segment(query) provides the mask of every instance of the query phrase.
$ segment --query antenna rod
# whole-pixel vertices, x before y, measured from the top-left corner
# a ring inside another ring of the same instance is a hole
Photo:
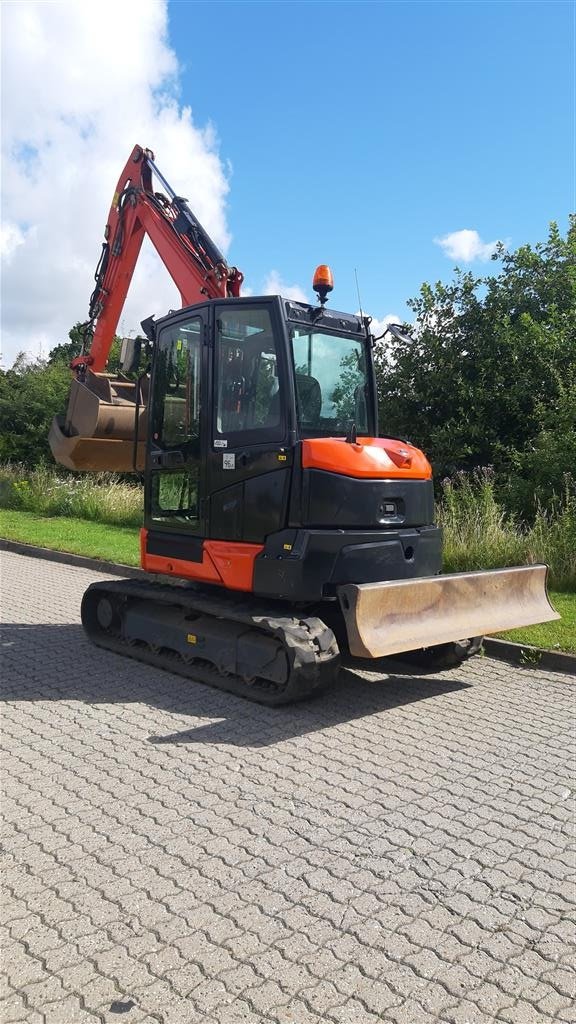
[[[358,269],[354,268],[358,300],[360,313],[361,318],[363,319],[363,313],[359,285],[357,270]]]

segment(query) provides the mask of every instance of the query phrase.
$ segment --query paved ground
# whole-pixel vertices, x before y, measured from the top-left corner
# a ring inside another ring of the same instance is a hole
[[[571,957],[575,892],[569,880],[575,866],[569,851],[571,679],[479,659],[459,671],[422,678],[343,672],[332,693],[306,705],[271,711],[97,650],[84,639],[77,617],[81,594],[96,573],[5,553],[3,562],[4,762],[3,1022],[66,1024],[94,1021],[227,1024],[246,1022],[364,1024],[380,1021],[402,1024],[573,1021]]]

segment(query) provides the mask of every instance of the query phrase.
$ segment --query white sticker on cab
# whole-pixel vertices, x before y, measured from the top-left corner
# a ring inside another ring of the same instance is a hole
[[[223,469],[228,469],[232,470],[235,469],[235,453],[223,453]]]

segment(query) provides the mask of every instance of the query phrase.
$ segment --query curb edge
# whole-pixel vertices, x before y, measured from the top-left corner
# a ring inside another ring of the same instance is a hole
[[[45,560],[49,560],[77,567],[84,568],[108,574],[130,577],[140,577],[146,575],[142,569],[87,556],[78,555],[70,552],[36,546],[21,542],[0,538],[0,550],[5,550],[14,553]]]
[[[569,653],[557,651],[551,651],[526,644],[522,644],[493,637],[484,637],[482,647],[486,655],[493,658],[517,664],[525,668],[546,670],[562,672],[566,674],[576,676],[576,656]]]

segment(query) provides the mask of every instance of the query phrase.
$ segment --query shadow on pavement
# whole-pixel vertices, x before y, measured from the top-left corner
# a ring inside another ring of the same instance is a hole
[[[391,662],[383,668],[383,663],[363,662],[359,666],[342,668],[332,686],[306,702],[269,708],[95,647],[86,638],[80,625],[43,625],[13,624],[1,627],[2,677],[1,699],[5,701],[75,701],[100,704],[144,703],[170,713],[210,719],[205,723],[178,732],[148,737],[149,742],[159,745],[203,743],[226,744],[237,746],[265,746],[406,705],[466,689],[471,685],[460,680],[458,669],[437,678],[415,676],[412,670]]]

